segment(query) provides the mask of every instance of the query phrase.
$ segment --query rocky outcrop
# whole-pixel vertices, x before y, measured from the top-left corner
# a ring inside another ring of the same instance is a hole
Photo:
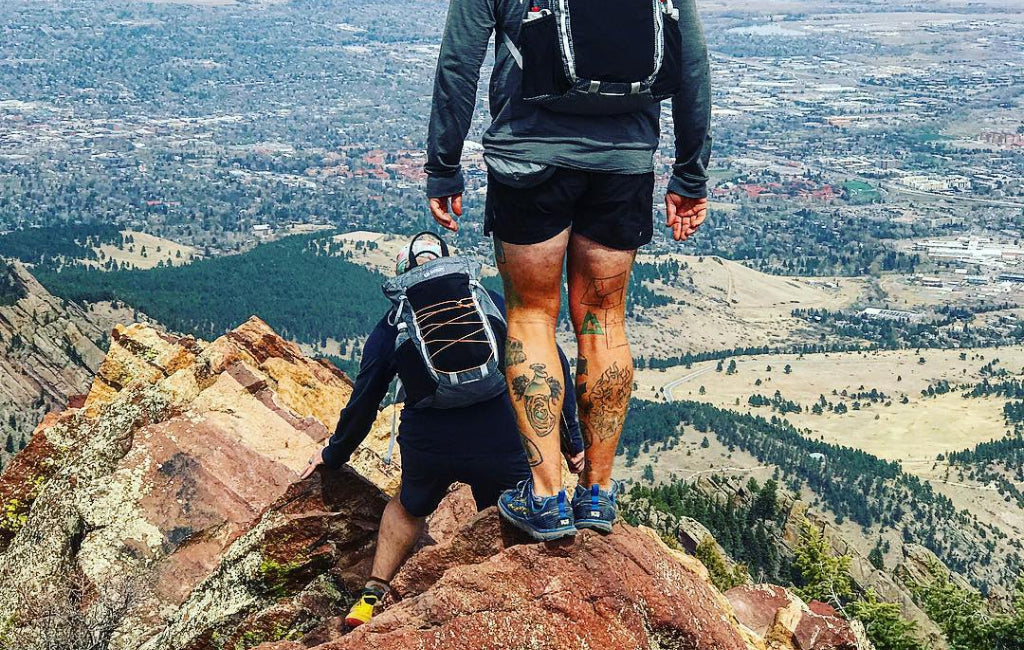
[[[315,503],[311,486],[289,493],[307,458],[328,435],[351,392],[350,380],[328,363],[310,360],[255,318],[210,344],[169,335],[144,325],[115,328],[109,349],[82,407],[48,416],[27,448],[0,477],[0,504],[6,514],[0,526],[0,577],[0,619],[17,618],[24,589],[38,586],[37,592],[60,591],[73,576],[81,575],[97,587],[108,583],[112,576],[143,575],[150,588],[116,635],[117,647],[133,649],[171,624],[198,585],[211,578],[228,557],[240,558],[237,568],[255,562],[264,584],[286,579],[273,554],[283,526],[295,516],[296,503]],[[348,510],[332,518],[353,522],[350,542],[357,547],[370,545],[383,499],[378,488],[351,472],[349,482],[364,485],[363,501],[352,487],[353,503],[362,503],[361,519]],[[379,483],[396,482],[397,466],[386,467],[373,452],[362,452],[354,467]],[[307,553],[316,570],[335,563],[332,554],[315,546]],[[322,538],[341,539],[328,521],[320,521]],[[246,543],[255,544],[261,553],[246,555]],[[343,548],[338,553],[355,558],[360,555]]]
[[[893,578],[900,575],[899,569],[892,574],[878,569],[859,551],[848,543],[841,530],[832,523],[831,517],[810,507],[802,501],[795,500],[786,494],[780,492],[778,505],[784,517],[778,537],[780,554],[791,559],[799,543],[801,530],[806,521],[821,531],[835,554],[850,556],[850,574],[854,589],[862,593],[873,590],[881,600],[899,604],[903,615],[918,625],[919,629],[936,648],[944,648],[945,644],[941,632],[935,624],[915,602],[907,581]],[[743,481],[720,476],[701,476],[693,485],[712,498],[747,507],[752,505],[752,496]],[[661,523],[671,525],[670,531],[685,545],[700,530],[661,512]],[[941,566],[941,562],[932,554],[931,558]]]
[[[870,646],[863,639],[859,640],[848,622],[839,616],[834,609],[823,603],[813,602],[807,605],[795,595],[780,587],[769,585],[746,585],[731,589],[725,594],[735,610],[738,620],[764,639],[769,650],[865,650]]]
[[[902,549],[902,558],[898,563],[894,571],[894,575],[902,584],[911,589],[928,585],[940,579],[947,580],[961,590],[977,594],[977,589],[961,575],[951,570],[945,566],[935,553],[920,545],[914,544],[903,544]]]
[[[100,347],[105,333],[87,312],[48,293],[20,263],[0,261],[0,284],[18,290],[9,295],[9,300],[0,301],[0,434],[0,450],[9,434],[16,445],[32,431],[47,410],[66,405],[72,396],[85,392],[104,355]],[[1,456],[6,460],[6,451],[0,451]]]
[[[607,537],[583,531],[573,543],[519,545],[517,535],[503,530],[493,508],[477,516],[447,544],[424,549],[409,565],[398,584],[416,597],[404,599],[374,621],[328,647],[333,648],[450,648],[452,639],[459,639],[457,646],[500,649],[527,648],[712,648],[744,650],[750,646],[722,596],[711,586],[702,567],[693,558],[670,551],[650,529],[635,529],[623,526]]]
[[[369,624],[346,634],[342,617],[369,570],[380,514],[398,482],[398,466],[381,462],[392,422],[388,409],[348,468],[296,480],[307,458],[327,436],[352,389],[348,378],[328,364],[308,359],[255,318],[211,343],[167,335],[143,324],[115,328],[108,355],[81,406],[47,416],[27,450],[0,477],[0,498],[17,517],[7,518],[0,548],[0,620],[10,621],[4,636],[27,650],[39,646],[46,617],[26,616],[49,603],[72,603],[64,612],[86,617],[130,576],[140,586],[108,635],[112,650],[275,650],[370,648],[574,649],[587,647],[739,650],[817,647],[850,648],[851,628],[836,616],[807,609],[782,589],[771,591],[779,602],[765,631],[746,625],[695,558],[667,547],[653,530],[620,525],[610,537],[583,531],[574,541],[532,545],[503,525],[493,508],[478,514],[466,488],[453,489],[430,521],[420,547],[394,582],[394,595],[385,611]],[[757,610],[765,617],[774,600]]]

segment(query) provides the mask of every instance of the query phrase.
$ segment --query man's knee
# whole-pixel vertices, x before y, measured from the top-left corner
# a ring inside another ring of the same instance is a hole
[[[537,308],[523,308],[515,310],[509,310],[508,315],[508,321],[511,326],[517,326],[521,328],[532,329],[545,333],[553,331],[557,325],[559,315],[557,307],[553,310],[543,307]]]

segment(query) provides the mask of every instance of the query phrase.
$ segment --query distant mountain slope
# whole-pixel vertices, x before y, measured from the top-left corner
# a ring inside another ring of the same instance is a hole
[[[259,246],[243,254],[200,260],[179,267],[107,272],[81,268],[39,274],[40,281],[57,295],[78,302],[120,300],[144,312],[173,331],[189,333],[207,339],[215,338],[256,313],[260,314],[285,337],[305,343],[323,342],[327,339],[346,340],[367,335],[384,312],[387,302],[380,290],[381,276],[346,260],[340,252],[321,250],[317,236],[291,236]]]
[[[839,309],[848,306],[864,293],[865,281],[858,279],[814,279],[769,275],[724,258],[675,255],[648,255],[640,254],[635,272],[652,291],[671,298],[669,304],[646,309],[637,313],[631,328],[631,337],[639,354],[648,357],[672,357],[686,352],[693,353],[757,346],[781,347],[820,342],[817,333],[810,332],[807,323],[793,317],[790,312],[795,309],[818,308]]]
[[[47,410],[66,403],[69,397],[86,391],[104,355],[100,347],[106,333],[87,312],[48,293],[20,263],[0,261],[0,418],[0,443],[4,450],[0,452],[5,462],[10,455],[5,441],[10,435],[15,451],[36,425]]]

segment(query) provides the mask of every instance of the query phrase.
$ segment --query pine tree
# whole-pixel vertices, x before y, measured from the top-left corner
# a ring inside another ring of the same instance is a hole
[[[732,588],[745,583],[749,577],[743,565],[737,565],[730,569],[721,553],[719,552],[715,539],[706,535],[698,544],[694,554],[704,565],[708,569],[712,582],[720,591],[725,592]]]
[[[806,519],[802,523],[799,542],[794,554],[795,558],[794,565],[799,570],[802,584],[796,590],[800,596],[806,600],[817,600],[828,603],[840,609],[852,597],[852,585],[850,575],[851,558],[847,556],[836,556],[832,554],[830,546],[822,531]]]
[[[852,615],[863,623],[869,638],[877,650],[916,650],[922,646],[916,635],[917,629],[916,624],[903,618],[898,604],[880,601],[873,590],[869,590],[864,599],[851,604],[849,610]]]

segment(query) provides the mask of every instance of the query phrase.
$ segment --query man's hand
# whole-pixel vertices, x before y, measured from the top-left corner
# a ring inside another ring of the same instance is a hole
[[[462,208],[462,193],[454,195],[429,199],[429,205],[431,213],[435,221],[443,227],[453,232],[458,232],[458,226],[452,214],[461,217],[463,213]]]
[[[568,466],[570,472],[574,474],[580,474],[584,468],[585,462],[585,452],[582,451],[575,455],[571,455],[568,453],[562,452]]]
[[[670,192],[665,197],[667,221],[666,226],[671,228],[673,237],[676,241],[685,241],[695,233],[704,222],[707,216],[708,202],[707,198],[696,199],[686,197]]]
[[[307,467],[303,471],[300,476],[300,480],[304,480],[313,474],[317,468],[324,464],[322,453],[323,453],[323,448],[319,448],[309,459]]]

